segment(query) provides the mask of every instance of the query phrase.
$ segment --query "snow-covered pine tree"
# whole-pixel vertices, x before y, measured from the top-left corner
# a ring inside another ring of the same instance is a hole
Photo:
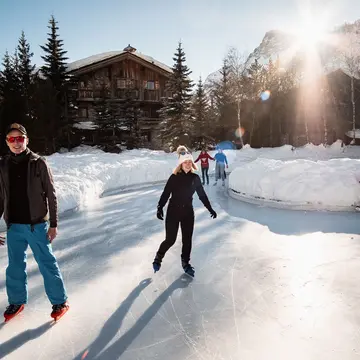
[[[123,105],[124,121],[124,126],[128,129],[127,149],[131,150],[132,149],[141,147],[141,136],[139,123],[141,115],[140,107],[138,101],[134,97],[132,89],[127,89],[125,96],[125,101]]]
[[[159,112],[160,118],[161,120],[159,126],[159,136],[164,146],[175,148],[180,143],[190,145],[193,132],[193,123],[194,123],[191,106],[191,93],[193,85],[189,76],[191,72],[185,63],[186,61],[185,53],[180,41],[177,50],[173,59],[175,63],[172,68],[173,72],[170,76],[166,90],[172,96],[165,100],[163,108]]]

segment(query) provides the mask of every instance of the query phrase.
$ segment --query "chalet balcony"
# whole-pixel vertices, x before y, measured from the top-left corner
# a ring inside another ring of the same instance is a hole
[[[78,93],[77,101],[93,101],[94,99],[94,92],[91,90],[80,90]]]
[[[143,93],[143,96],[141,100],[145,101],[156,102],[160,102],[161,98],[160,90],[147,90],[145,89]]]

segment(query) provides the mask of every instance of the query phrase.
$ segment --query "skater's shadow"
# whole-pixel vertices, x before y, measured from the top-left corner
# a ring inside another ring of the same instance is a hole
[[[188,275],[183,274],[172,283],[167,289],[162,292],[154,302],[140,317],[133,326],[114,343],[104,351],[105,347],[110,341],[114,335],[113,333],[110,338],[104,327],[98,339],[91,345],[90,349],[94,348],[94,352],[86,354],[83,354],[83,358],[87,360],[94,359],[116,359],[120,357],[152,319],[154,317],[176,289],[185,288],[193,281]],[[101,346],[95,348],[94,344],[97,344]],[[122,320],[125,315],[124,313],[121,320]],[[120,310],[117,310],[116,314]]]
[[[82,359],[86,358],[86,360],[95,358],[107,345],[113,338],[118,332],[122,325],[123,320],[128,312],[130,308],[136,299],[145,288],[153,281],[149,278],[140,282],[138,286],[132,290],[132,291],[128,296],[121,304],[120,306],[105,323],[100,333],[97,338],[86,351],[85,351],[74,359]]]
[[[37,338],[44,334],[44,333],[50,329],[53,323],[54,322],[50,321],[34,329],[30,329],[25,331],[21,333],[9,340],[1,344],[0,345],[0,359],[4,358],[8,355],[28,342]]]

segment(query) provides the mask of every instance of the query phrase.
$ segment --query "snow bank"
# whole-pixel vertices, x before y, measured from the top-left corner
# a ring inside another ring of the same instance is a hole
[[[128,151],[118,154],[104,153],[103,151],[89,147],[83,146],[70,153],[50,155],[47,159],[52,170],[59,201],[59,213],[80,207],[91,205],[103,192],[132,185],[166,180],[168,178],[176,164],[176,156],[173,154],[167,154],[163,152],[144,150],[136,150]]]
[[[284,203],[295,206],[306,205],[310,208],[336,210],[348,208],[360,203],[360,160],[346,158],[317,161],[302,159],[284,161],[272,159],[260,158],[245,164],[241,167],[236,168],[229,176],[229,189],[234,191],[241,196],[249,198]]]

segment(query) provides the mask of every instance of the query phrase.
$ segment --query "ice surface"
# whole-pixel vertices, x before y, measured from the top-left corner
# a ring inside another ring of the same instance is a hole
[[[196,271],[195,280],[183,276],[180,263],[181,241],[177,242],[165,257],[161,271],[154,276],[151,265],[155,251],[164,237],[164,223],[155,218],[156,206],[163,186],[154,186],[150,188],[127,191],[100,199],[89,208],[62,218],[59,225],[60,234],[53,244],[67,287],[71,308],[58,324],[50,325],[50,305],[44,293],[43,281],[31,254],[28,259],[29,291],[29,303],[22,314],[5,325],[0,324],[0,357],[9,360],[32,359],[121,359],[126,360],[145,359],[242,359],[257,360],[270,359],[319,360],[358,359],[360,350],[358,332],[360,321],[358,302],[360,291],[358,286],[360,225],[357,214],[282,211],[245,204],[228,197],[226,189],[219,187],[205,187],[218,216],[214,221],[195,195],[196,222],[192,258]],[[0,309],[4,309],[7,303],[5,289],[6,247],[0,250]]]

